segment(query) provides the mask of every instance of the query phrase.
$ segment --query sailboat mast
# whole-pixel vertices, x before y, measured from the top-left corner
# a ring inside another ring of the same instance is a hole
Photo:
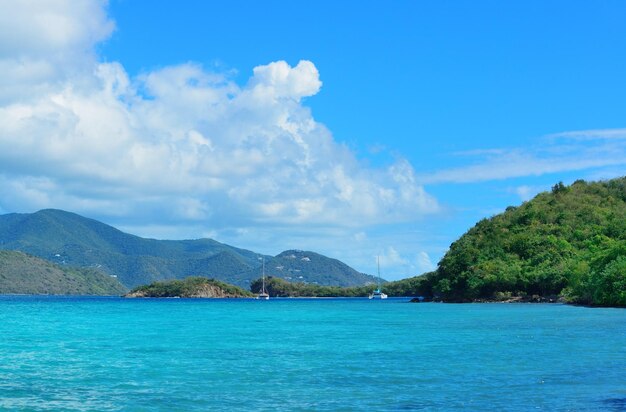
[[[262,293],[265,293],[265,271],[264,258],[263,256],[262,263]]]
[[[381,283],[380,274],[380,267],[379,256],[377,256],[377,264],[378,282],[378,290],[380,290]]]

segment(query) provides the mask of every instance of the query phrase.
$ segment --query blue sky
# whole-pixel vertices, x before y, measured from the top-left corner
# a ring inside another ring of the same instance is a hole
[[[242,2],[88,1],[70,2],[0,4],[0,212],[30,212],[47,207],[62,208],[105,221],[132,233],[157,238],[207,237],[272,255],[290,248],[314,250],[342,260],[361,271],[375,273],[376,254],[381,254],[383,276],[392,280],[431,270],[452,242],[477,221],[528,199],[559,181],[598,180],[626,174],[626,4],[621,1],[547,1]]]

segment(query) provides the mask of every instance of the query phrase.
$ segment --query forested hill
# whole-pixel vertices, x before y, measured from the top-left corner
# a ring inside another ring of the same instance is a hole
[[[290,282],[320,285],[348,287],[353,286],[358,286],[376,283],[377,278],[357,271],[339,260],[330,258],[311,251],[293,250],[287,250],[274,257],[265,260],[265,275],[284,279]],[[263,268],[259,267],[244,274],[247,278],[256,279],[261,278]]]
[[[111,276],[93,269],[81,269],[60,266],[21,252],[0,250],[0,294],[40,294],[63,295],[119,295],[128,290]]]
[[[240,249],[209,239],[185,240],[176,241],[148,239],[125,233],[104,223],[62,210],[48,209],[29,214],[10,214],[0,216],[0,249],[19,250],[62,265],[82,267],[95,267],[108,273],[117,275],[120,281],[129,288],[156,280],[182,278],[191,275],[204,275],[226,279],[234,274],[249,270],[257,265],[257,254],[251,251]]]
[[[544,192],[518,207],[510,207],[503,213],[479,222],[451,246],[439,264],[438,270],[429,276],[427,281],[433,293],[448,301],[470,301],[478,299],[504,298],[519,295],[552,295],[563,294],[571,300],[580,303],[598,305],[626,305],[626,177],[602,182],[590,183],[580,180],[568,187],[559,182],[550,192]]]
[[[148,239],[125,233],[104,223],[62,210],[46,209],[32,214],[12,214],[0,215],[0,249],[22,251],[64,266],[97,268],[109,274],[117,275],[121,283],[130,288],[160,280],[181,279],[190,276],[201,276],[218,279],[248,289],[251,282],[261,276],[261,255],[252,251],[234,247],[211,239],[181,240],[164,240]],[[372,277],[360,273],[339,261],[310,252],[288,251],[275,257],[265,256],[266,268],[269,274],[315,284],[348,286],[359,285],[372,281]]]

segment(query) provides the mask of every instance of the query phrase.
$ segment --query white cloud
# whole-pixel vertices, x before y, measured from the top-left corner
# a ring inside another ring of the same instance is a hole
[[[401,246],[401,250],[393,246],[388,246],[374,259],[378,258],[380,262],[381,277],[390,280],[395,280],[417,275],[434,270],[436,266],[432,261],[430,255],[424,250],[420,251],[415,255],[415,247],[420,244],[414,238],[409,244]]]
[[[519,196],[522,201],[527,201],[531,199],[535,196],[542,191],[546,190],[546,188],[537,186],[522,185],[516,187],[511,190]]]
[[[404,266],[409,264],[408,259],[402,257],[398,251],[394,247],[390,246],[383,251],[379,257],[380,261],[381,268],[387,268],[397,266]]]
[[[619,139],[626,139],[626,128],[621,128],[617,129],[599,129],[587,130],[571,131],[552,134],[546,137],[553,139],[562,139],[585,140]]]
[[[322,84],[319,78],[319,73],[311,61],[301,61],[296,67],[292,68],[284,61],[279,61],[268,65],[254,68],[254,76],[251,81],[251,89],[253,94],[261,100],[286,98],[290,99],[299,100],[303,97],[311,96],[317,94],[320,89]]]
[[[416,261],[417,268],[419,273],[423,273],[432,271],[436,269],[436,265],[432,261],[429,255],[424,251],[420,251],[417,256]]]
[[[490,181],[550,174],[626,165],[626,142],[616,138],[608,139],[600,137],[596,139],[568,139],[563,143],[551,137],[542,140],[537,147],[508,149],[480,150],[461,153],[465,156],[474,156],[474,164],[454,168],[441,170],[417,176],[417,181],[423,184],[458,183],[468,183]],[[602,140],[590,144],[589,140]],[[611,135],[608,131],[604,131],[606,136]],[[585,132],[574,132],[581,135]],[[568,134],[562,132],[561,137]],[[616,130],[615,137],[620,133]]]
[[[205,226],[227,228],[236,221],[240,225],[297,225],[320,224],[360,227],[373,224],[411,220],[438,210],[438,203],[418,184],[411,164],[401,159],[385,168],[372,168],[361,163],[350,149],[336,142],[330,132],[314,118],[301,99],[319,93],[322,83],[314,63],[304,60],[293,66],[281,60],[256,67],[244,87],[233,82],[226,74],[212,73],[193,63],[169,66],[131,78],[120,62],[100,63],[93,47],[112,33],[115,24],[106,16],[105,1],[65,1],[0,2],[0,178],[5,184],[0,191],[0,208],[24,212],[44,207],[58,207],[98,216],[126,215],[155,226],[188,222],[204,222]]]
[[[102,1],[82,0],[25,0],[21,1],[0,1],[0,104],[4,104],[36,98],[46,93],[52,93],[63,82],[72,78],[76,86],[86,80],[80,76],[82,72],[89,71],[95,61],[94,45],[110,36],[116,25],[107,17]]]
[[[13,56],[36,55],[48,58],[51,53],[64,53],[77,50],[90,52],[93,45],[109,36],[114,28],[114,24],[106,15],[104,8],[105,1],[79,0],[23,0],[19,1],[0,1],[0,56]]]

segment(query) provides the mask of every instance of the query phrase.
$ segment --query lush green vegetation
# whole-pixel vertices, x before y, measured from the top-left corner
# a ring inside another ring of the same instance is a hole
[[[572,302],[594,305],[626,306],[626,177],[605,182],[589,183],[580,180],[568,187],[560,183],[554,186],[551,192],[542,193],[519,207],[509,207],[504,213],[481,221],[454,243],[441,261],[436,272],[427,277],[424,286],[430,286],[433,295],[447,301],[468,301],[532,295],[562,295]]]
[[[383,292],[392,297],[417,297],[421,296],[430,300],[432,297],[432,287],[430,281],[430,277],[434,274],[430,272],[422,275],[400,280],[398,281],[388,282],[382,285]]]
[[[278,297],[366,297],[377,287],[373,284],[351,287],[327,286],[297,282],[290,282],[280,278],[272,277],[266,278],[266,289],[271,296]],[[412,278],[391,282],[385,282],[382,288],[387,295],[393,297],[418,296],[430,296],[430,284],[427,282],[428,276],[418,276]],[[251,289],[255,294],[260,292],[262,284],[262,279],[257,279],[251,284]]]
[[[322,297],[365,296],[368,292],[359,293],[359,288],[348,288],[336,286],[327,286],[298,282],[290,282],[281,278],[270,276],[265,279],[266,289],[270,296],[275,297]],[[253,293],[258,294],[261,290],[263,280],[259,278],[251,284],[251,289]]]
[[[253,297],[252,293],[236,286],[225,283],[214,279],[210,279],[202,277],[189,277],[182,280],[157,281],[150,284],[137,287],[126,295],[130,297],[182,297],[186,298],[199,297]]]
[[[119,295],[128,290],[109,275],[93,269],[82,269],[60,266],[20,252],[0,250],[0,294],[44,294],[67,295]]]

